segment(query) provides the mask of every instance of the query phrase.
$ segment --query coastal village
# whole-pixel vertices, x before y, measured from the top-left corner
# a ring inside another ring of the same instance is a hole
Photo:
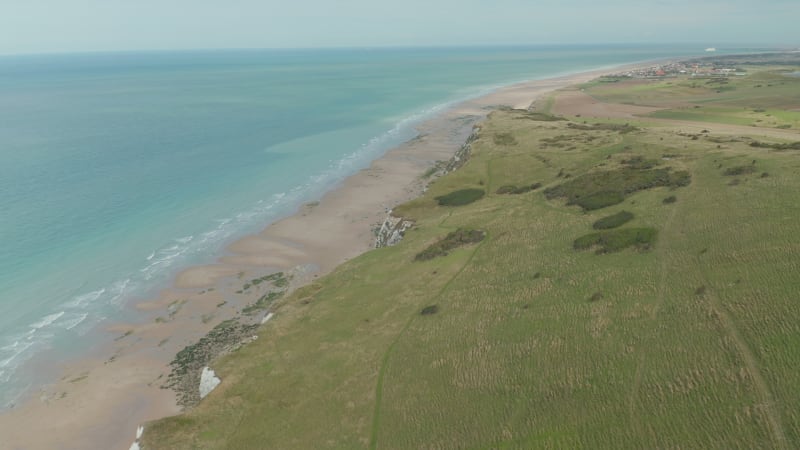
[[[670,62],[651,66],[633,69],[603,77],[607,79],[628,78],[655,79],[653,78],[674,78],[680,76],[700,77],[704,78],[711,77],[721,77],[742,76],[746,75],[746,70],[735,67],[718,65],[711,61],[696,60],[692,61]]]

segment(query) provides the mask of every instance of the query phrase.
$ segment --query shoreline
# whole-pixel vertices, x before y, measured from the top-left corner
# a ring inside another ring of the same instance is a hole
[[[111,342],[89,355],[70,362],[60,369],[59,381],[27,396],[17,407],[0,415],[0,434],[12,448],[128,448],[135,437],[137,427],[145,422],[181,412],[174,390],[160,389],[170,372],[169,364],[177,352],[206,335],[217,323],[238,316],[242,309],[266,294],[263,286],[241,289],[248,281],[276,272],[292,273],[291,290],[328,273],[344,262],[374,248],[373,228],[383,222],[390,208],[421,195],[427,182],[420,176],[438,161],[449,160],[471,134],[474,126],[499,105],[526,109],[543,94],[630,67],[639,67],[652,61],[612,67],[520,83],[500,88],[488,94],[453,105],[417,126],[418,137],[388,151],[365,168],[345,179],[323,195],[320,201],[302,206],[293,214],[270,224],[259,233],[243,237],[232,243],[214,264],[190,267],[177,274],[173,285],[154,299],[131,306],[141,312],[142,320],[134,324],[114,324],[107,327]],[[47,436],[37,435],[37,423],[48,423],[51,431]]]

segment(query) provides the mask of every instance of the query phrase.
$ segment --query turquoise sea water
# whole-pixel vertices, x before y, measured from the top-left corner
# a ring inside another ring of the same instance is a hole
[[[226,243],[293,211],[302,202],[312,200],[390,148],[414,136],[414,124],[455,102],[508,83],[653,58],[703,54],[701,47],[533,47],[529,48],[236,51],[0,56],[0,364],[0,406],[9,405],[32,381],[26,365],[39,353],[73,355],[89,345],[87,333],[103,321],[120,319],[125,303],[148,296],[167,284],[180,268],[213,260]]]

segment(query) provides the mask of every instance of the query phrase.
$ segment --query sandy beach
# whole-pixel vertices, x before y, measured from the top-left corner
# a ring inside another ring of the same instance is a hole
[[[418,126],[418,137],[388,152],[365,169],[346,179],[316,202],[304,205],[294,214],[269,225],[261,232],[233,242],[215,264],[188,268],[178,275],[172,287],[163,291],[158,297],[133,304],[143,319],[135,324],[115,324],[107,327],[108,344],[85,358],[61,367],[57,382],[32,393],[23,403],[0,415],[0,449],[128,449],[134,440],[138,426],[154,419],[179,413],[181,409],[172,390],[162,388],[170,371],[170,362],[178,351],[197,341],[216,325],[239,314],[244,307],[264,296],[266,287],[241,288],[246,282],[276,272],[291,274],[291,290],[333,270],[336,266],[369,250],[374,246],[374,228],[382,223],[390,208],[421,195],[427,182],[420,176],[438,161],[447,161],[458,150],[479,122],[495,107],[528,108],[545,93],[567,86],[588,81],[600,75],[620,71],[620,67],[517,84],[457,105]]]

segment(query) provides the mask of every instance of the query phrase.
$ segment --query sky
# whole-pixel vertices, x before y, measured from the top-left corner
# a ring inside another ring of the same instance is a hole
[[[0,54],[50,53],[97,51],[240,48],[375,47],[390,46],[527,45],[613,43],[697,43],[701,45],[721,47],[727,44],[800,46],[800,0],[393,0],[0,0]]]

